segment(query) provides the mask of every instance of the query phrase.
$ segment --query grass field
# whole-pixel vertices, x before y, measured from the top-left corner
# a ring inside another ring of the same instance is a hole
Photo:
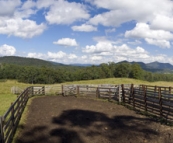
[[[17,97],[18,96],[11,93],[11,88],[14,86],[16,86],[20,88],[25,89],[27,87],[32,86],[34,85],[28,84],[20,83],[14,80],[9,80],[5,81],[1,81],[0,84],[0,116],[4,114],[7,109],[9,108],[11,103],[14,102]],[[156,82],[150,82],[138,80],[126,78],[109,78],[107,79],[91,80],[87,80],[71,82],[63,83],[64,84],[133,84],[140,84],[151,85],[164,86],[168,86],[166,87],[172,86],[173,88],[173,82],[162,82],[164,81]],[[51,86],[55,86],[58,84],[53,84],[55,85],[49,85]]]
[[[0,116],[5,113],[5,111],[9,108],[11,103],[15,101],[17,97],[17,95],[11,93],[11,88],[14,86],[20,87],[21,89],[25,89],[27,87],[32,85],[28,84],[20,83],[14,80],[8,80],[6,81],[1,81],[0,84]]]

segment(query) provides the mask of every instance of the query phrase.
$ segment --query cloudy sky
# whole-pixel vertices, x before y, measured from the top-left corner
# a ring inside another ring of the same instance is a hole
[[[169,63],[173,64],[173,0],[0,0],[0,56],[13,56],[32,57],[66,64],[77,63],[84,63],[97,64],[111,62],[118,62],[123,60],[132,61],[139,61],[147,63],[157,61],[164,63]]]

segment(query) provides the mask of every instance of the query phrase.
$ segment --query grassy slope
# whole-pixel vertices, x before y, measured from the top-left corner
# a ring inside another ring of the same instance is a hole
[[[85,80],[81,81],[69,82],[66,84],[141,84],[150,85],[165,86],[167,87],[172,86],[173,88],[173,82],[166,82],[162,81],[156,82],[150,82],[139,80],[132,79],[128,78],[107,78],[107,79],[91,80]]]
[[[9,108],[11,103],[14,102],[17,97],[17,96],[11,93],[11,87],[16,86],[24,89],[25,88],[33,85],[29,84],[20,83],[14,80],[8,80],[4,82],[0,82],[0,116],[4,114],[7,109]],[[173,82],[161,82],[163,81],[157,82],[150,82],[138,80],[126,78],[110,78],[106,79],[92,80],[87,80],[71,82],[63,83],[64,84],[132,84],[130,83],[137,84],[153,85],[164,86],[172,86],[173,88]],[[53,85],[51,86],[57,86],[55,85],[57,84]]]
[[[20,83],[14,80],[8,80],[3,82],[2,80],[0,83],[0,116],[5,113],[5,111],[9,108],[11,103],[15,101],[17,97],[18,96],[11,93],[11,88],[14,86],[20,87],[21,89],[25,89],[27,87],[32,85],[28,84]]]

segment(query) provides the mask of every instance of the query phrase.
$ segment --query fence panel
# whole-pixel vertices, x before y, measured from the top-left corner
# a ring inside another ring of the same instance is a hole
[[[12,103],[10,107],[2,117],[0,117],[0,143],[9,143],[11,142],[14,135],[15,131],[17,127],[23,112],[29,98],[30,97],[35,94],[37,95],[44,94],[44,87],[35,87],[37,88],[31,87],[29,87],[23,91],[18,97],[14,103]]]

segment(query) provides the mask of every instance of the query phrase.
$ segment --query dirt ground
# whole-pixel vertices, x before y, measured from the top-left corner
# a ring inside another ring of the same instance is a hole
[[[71,97],[53,96],[48,96],[46,97],[41,97],[33,99],[32,103],[29,107],[28,117],[25,125],[21,126],[21,132],[15,142],[20,143],[173,143],[173,127],[162,125],[154,120],[139,114],[136,114],[135,111],[130,110],[123,106],[107,102],[98,101],[91,99]]]

